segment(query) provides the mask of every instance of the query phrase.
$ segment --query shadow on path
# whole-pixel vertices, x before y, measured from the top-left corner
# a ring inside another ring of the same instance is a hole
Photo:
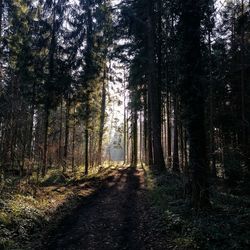
[[[55,234],[50,237],[45,245],[44,249],[58,250],[69,249],[75,249],[94,250],[105,249],[109,250],[116,249],[145,249],[143,245],[143,240],[140,240],[137,236],[140,224],[139,219],[140,215],[137,208],[138,198],[138,193],[144,184],[143,171],[130,167],[118,171],[113,177],[108,178],[103,188],[94,195],[88,198],[83,200],[82,204],[70,215],[66,217],[59,227],[55,230]]]

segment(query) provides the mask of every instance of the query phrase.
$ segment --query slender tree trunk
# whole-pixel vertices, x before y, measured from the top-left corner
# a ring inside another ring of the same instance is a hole
[[[162,139],[163,147],[164,155],[164,159],[167,159],[167,132],[166,117],[167,116],[166,113],[166,106],[164,102],[163,103],[163,113],[162,128],[163,126],[162,130],[162,134],[163,140]],[[168,164],[167,165],[168,167]]]
[[[89,136],[88,121],[86,121],[85,130],[85,175],[88,175],[89,167]]]
[[[178,102],[177,97],[175,97],[174,104],[174,139],[173,156],[173,172],[178,173],[180,172],[179,161],[179,144],[178,140],[179,138],[178,123]]]
[[[31,109],[30,116],[29,132],[28,150],[27,151],[29,160],[31,160],[32,156],[32,146],[33,136],[34,120],[34,116],[35,110],[34,99],[33,102]]]
[[[50,46],[49,51],[49,69],[48,80],[47,78],[45,89],[47,93],[46,94],[46,98],[44,110],[45,114],[44,127],[44,141],[43,156],[42,177],[44,177],[47,171],[48,155],[48,136],[49,120],[51,104],[52,100],[51,99],[51,94],[49,91],[51,90],[51,86],[53,83],[52,78],[53,80],[54,74],[54,56],[56,45],[56,36],[55,38],[56,30],[56,16],[55,12],[56,4],[54,0],[53,5],[53,19],[52,30]]]
[[[215,157],[215,149],[214,130],[214,123],[213,121],[214,117],[214,113],[213,96],[214,96],[212,76],[212,57],[211,38],[211,34],[210,30],[208,35],[209,41],[209,83],[210,81],[209,88],[209,128],[210,144],[209,142],[210,150],[210,163],[211,175],[214,177],[218,176],[217,175]]]
[[[43,159],[42,172],[42,176],[43,178],[46,174],[47,170],[48,154],[48,136],[49,120],[50,113],[49,108],[47,103],[45,106],[45,112],[44,110],[45,115],[44,120],[44,138],[43,155]]]
[[[102,161],[102,146],[103,142],[104,128],[105,120],[106,102],[106,83],[105,85],[106,77],[106,68],[104,71],[104,75],[102,89],[102,93],[101,110],[100,120],[99,133],[98,150],[98,159],[97,164],[100,165],[101,165]]]
[[[148,77],[149,75],[148,90],[149,100],[151,111],[152,136],[153,155],[154,163],[155,167],[159,170],[165,170],[165,165],[162,147],[161,136],[161,104],[160,106],[161,98],[161,85],[157,84],[156,77],[157,73],[156,69],[155,56],[154,52],[155,48],[155,37],[154,26],[155,28],[154,21],[154,6],[151,0],[148,0],[147,13],[147,31],[148,37],[147,35],[148,67]]]
[[[88,139],[89,143],[89,153],[88,151],[89,159],[89,166],[92,167],[93,167],[93,149],[94,151],[93,146],[93,131],[89,131],[89,141]]]
[[[188,175],[188,154],[187,139],[186,130],[184,130],[184,166],[185,164],[184,173],[186,175]]]
[[[152,139],[152,131],[151,114],[151,107],[150,103],[149,98],[147,98],[148,102],[147,123],[147,132],[148,130],[147,137],[148,135],[147,139],[148,143],[147,145],[148,153],[148,164],[149,166],[153,165],[154,159],[153,160]]]
[[[2,80],[1,77],[2,79],[2,27],[3,11],[3,0],[0,0],[0,84]]]
[[[87,91],[86,96],[86,100],[85,107],[86,105],[85,132],[85,175],[88,175],[89,169],[89,131],[90,111],[91,111],[90,102],[91,87],[89,81],[89,80],[92,76],[92,70],[93,64],[92,51],[94,43],[93,36],[93,22],[92,13],[91,2],[92,1],[88,0],[86,1],[87,13],[87,37],[86,56],[86,66],[85,71],[86,77],[85,82]]]
[[[250,176],[250,157],[249,140],[248,135],[249,131],[248,125],[249,127],[249,123],[246,118],[246,94],[247,92],[245,80],[245,29],[246,25],[245,24],[244,17],[245,7],[244,0],[241,0],[241,15],[242,19],[241,28],[240,49],[241,72],[241,108],[242,128],[242,148],[245,160],[245,165],[247,165],[249,174]]]
[[[124,112],[124,125],[123,130],[124,128],[124,143],[123,148],[124,146],[124,163],[125,165],[128,161],[128,152],[127,148],[128,140],[128,127],[127,118],[128,120],[126,109],[127,109],[126,104],[126,85],[125,80],[126,82],[125,68],[124,70],[124,77],[123,92],[124,90],[123,96]]]
[[[128,107],[126,110],[127,113],[126,118],[127,116],[126,125],[127,130],[126,133],[127,138],[126,140],[127,144],[126,148],[127,156],[127,163],[129,163],[130,159],[130,148],[129,143],[130,145],[130,140],[129,125],[129,120]]]
[[[76,171],[75,170],[75,147],[76,131],[76,108],[74,103],[73,123],[72,139],[72,151],[71,162],[72,172]]]
[[[3,10],[3,0],[0,0],[0,38],[2,34],[2,24]]]
[[[180,134],[179,138],[180,144],[181,160],[181,168],[183,172],[184,169],[185,162],[184,159],[184,154],[185,156],[184,147],[184,135],[183,126],[181,120],[179,122],[179,128]]]
[[[171,117],[171,97],[169,92],[167,95],[167,152],[168,166],[171,167],[172,163],[172,134]]]
[[[138,158],[138,123],[138,115],[136,110],[133,110],[132,117],[133,117],[132,122],[132,145],[131,143],[132,148],[131,153],[132,151],[132,160],[131,164],[134,168],[135,167],[137,166]]]
[[[140,163],[144,162],[143,161],[142,157],[143,155],[143,130],[142,132],[143,128],[142,117],[142,113],[140,110],[139,123],[139,143],[140,141],[139,148],[139,155]]]
[[[127,148],[127,121],[126,108],[125,99],[126,101],[125,90],[124,88],[124,129],[123,127],[124,131],[124,147],[123,145],[124,149],[124,164],[128,163],[127,162],[127,153],[128,155]]]
[[[157,29],[156,27],[157,36],[155,33],[155,37],[156,41],[155,43],[157,56],[157,65],[156,63],[157,71],[157,92],[158,90],[157,97],[159,98],[158,105],[157,110],[158,108],[158,116],[160,116],[160,123],[157,127],[161,130],[157,133],[160,133],[160,139],[159,144],[160,142],[161,149],[159,148],[162,152],[156,157],[160,156],[161,158],[157,164],[164,164],[163,169],[165,169],[165,163],[163,149],[163,144],[162,146],[163,139],[162,134],[163,136],[162,129],[162,106],[161,104],[163,101],[161,93],[162,91],[162,56],[163,58],[162,51],[162,43],[163,39],[162,34],[162,0],[156,0],[157,16],[156,20],[157,24]],[[152,15],[152,26],[154,30],[154,13],[152,12],[151,11]],[[151,43],[150,41],[149,44]]]
[[[2,48],[1,50],[2,46],[1,47],[2,43],[1,45],[2,40],[1,42],[2,38],[2,28],[3,12],[3,0],[0,0],[0,81],[1,83],[2,73],[1,71],[2,67]]]
[[[66,103],[66,109],[65,126],[65,133],[64,150],[64,159],[63,168],[63,172],[66,172],[67,164],[68,152],[69,136],[69,130],[70,114],[70,108],[71,104],[70,102],[70,98],[68,95]]]
[[[62,135],[63,131],[62,133],[63,127],[63,98],[61,95],[60,111],[60,121],[59,136],[59,143],[58,154],[58,158],[60,166],[61,166],[62,162]]]
[[[144,95],[144,111],[143,109],[144,115],[144,122],[143,127],[144,125],[144,131],[143,129],[144,133],[144,160],[146,164],[149,164],[149,158],[148,143],[149,139],[148,134],[148,120],[147,103],[147,97],[148,96]]]

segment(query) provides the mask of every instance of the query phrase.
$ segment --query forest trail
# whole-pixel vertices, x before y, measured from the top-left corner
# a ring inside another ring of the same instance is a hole
[[[133,250],[147,249],[162,250],[167,248],[166,235],[164,223],[159,213],[149,203],[146,195],[145,176],[143,169],[127,168],[120,168],[108,178],[103,188],[95,195],[86,202],[83,202],[74,214],[72,214],[66,218],[56,231],[55,235],[51,237],[44,249],[50,249],[57,250],[69,249],[100,250],[126,249]]]

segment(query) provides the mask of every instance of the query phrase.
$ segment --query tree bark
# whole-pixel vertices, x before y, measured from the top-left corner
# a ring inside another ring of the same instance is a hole
[[[44,177],[47,171],[48,153],[48,136],[49,118],[51,106],[52,98],[52,93],[50,92],[53,88],[52,86],[53,82],[54,72],[54,57],[56,45],[56,36],[55,38],[56,30],[56,4],[54,0],[53,5],[53,13],[52,30],[51,39],[48,58],[49,62],[49,72],[45,87],[46,92],[44,108],[45,115],[44,126],[44,146],[43,151],[44,149],[43,156],[42,177]]]
[[[171,112],[171,98],[170,93],[167,93],[167,164],[170,168],[172,164],[172,135]]]
[[[178,173],[180,172],[179,161],[179,144],[178,140],[179,140],[178,121],[178,102],[177,97],[175,97],[174,104],[174,139],[173,156],[173,172]]]
[[[132,148],[131,153],[132,151],[132,160],[131,165],[134,167],[136,167],[138,162],[138,123],[138,117],[137,110],[133,110],[132,113],[132,145],[131,143]]]
[[[43,155],[43,159],[42,172],[42,176],[43,178],[46,174],[47,170],[48,154],[48,135],[49,119],[50,113],[49,108],[47,103],[45,106],[44,115],[45,113],[44,122],[44,138]]]
[[[157,83],[156,78],[157,71],[156,70],[155,54],[154,53],[155,48],[154,15],[154,5],[152,1],[148,0],[147,13],[147,34],[148,66],[148,74],[149,78],[148,85],[148,90],[149,100],[151,111],[152,136],[153,156],[154,161],[153,163],[157,170],[165,170],[165,165],[163,152],[161,138],[161,104],[160,106],[161,98],[161,86]]]
[[[75,147],[76,131],[76,108],[74,103],[73,123],[72,139],[72,151],[71,162],[72,172],[76,171],[75,170]]]
[[[99,128],[99,132],[98,149],[98,157],[97,164],[100,165],[101,165],[102,161],[102,146],[103,142],[104,128],[105,121],[106,103],[106,83],[105,85],[106,77],[106,67],[104,70],[104,74],[102,88],[102,93],[101,108],[100,123]]]
[[[124,77],[123,92],[124,90],[123,96],[123,100],[124,108],[123,113],[124,111],[123,115],[124,117],[123,123],[124,121],[123,131],[124,129],[123,133],[124,141],[123,140],[124,145],[123,143],[124,151],[124,164],[128,163],[127,162],[127,153],[128,155],[127,148],[127,120],[126,107],[127,109],[126,104],[126,92],[125,75],[125,69],[124,71]]]
[[[62,163],[62,135],[63,131],[62,133],[63,127],[63,98],[61,95],[60,111],[60,121],[59,136],[58,154],[58,161],[61,167]]]
[[[148,143],[149,140],[148,135],[148,120],[147,103],[147,97],[145,93],[144,96],[144,107],[143,111],[144,117],[143,115],[144,119],[143,125],[144,129],[143,127],[144,135],[144,160],[146,164],[149,164],[149,160]]]
[[[182,3],[182,13],[180,17],[180,22],[181,42],[180,46],[181,60],[181,66],[182,80],[180,88],[180,94],[182,99],[184,111],[185,123],[188,135],[190,150],[189,155],[192,180],[192,204],[196,209],[205,208],[210,206],[209,194],[208,177],[209,170],[207,156],[205,121],[205,103],[204,88],[201,81],[201,74],[202,70],[200,66],[201,64],[201,14],[202,16],[201,7],[201,1],[192,0],[188,0]]]
[[[64,145],[64,155],[63,172],[65,172],[67,168],[68,149],[69,139],[69,129],[70,113],[70,108],[71,104],[70,102],[70,98],[68,95],[66,102],[66,109],[65,126],[65,136],[64,140],[65,138]]]
[[[151,114],[151,107],[149,99],[149,97],[147,97],[148,104],[147,115],[147,138],[148,144],[147,142],[148,159],[148,164],[149,166],[153,165],[154,159],[153,160],[152,138],[152,131]]]
[[[210,159],[210,166],[211,174],[213,177],[217,177],[216,165],[215,158],[215,147],[214,128],[214,120],[213,122],[214,116],[214,111],[213,96],[214,96],[212,76],[212,57],[211,38],[211,32],[210,30],[208,35],[209,49],[209,134],[210,140],[209,144],[210,148],[209,147]]]
[[[88,175],[89,167],[89,133],[88,124],[88,120],[86,121],[85,130],[85,175]]]

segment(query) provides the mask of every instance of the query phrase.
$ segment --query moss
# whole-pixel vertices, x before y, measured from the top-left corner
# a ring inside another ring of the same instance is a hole
[[[196,249],[200,249],[200,248],[196,242],[192,237],[181,237],[174,239],[173,243],[174,242],[175,244],[177,249],[181,250],[182,249],[188,250],[189,249],[191,250]]]
[[[6,226],[10,224],[11,224],[11,219],[9,215],[5,212],[1,211],[3,212],[0,212],[0,224],[2,224]]]
[[[15,246],[15,242],[13,240],[4,238],[0,238],[0,249],[8,250],[15,249],[16,249]]]

